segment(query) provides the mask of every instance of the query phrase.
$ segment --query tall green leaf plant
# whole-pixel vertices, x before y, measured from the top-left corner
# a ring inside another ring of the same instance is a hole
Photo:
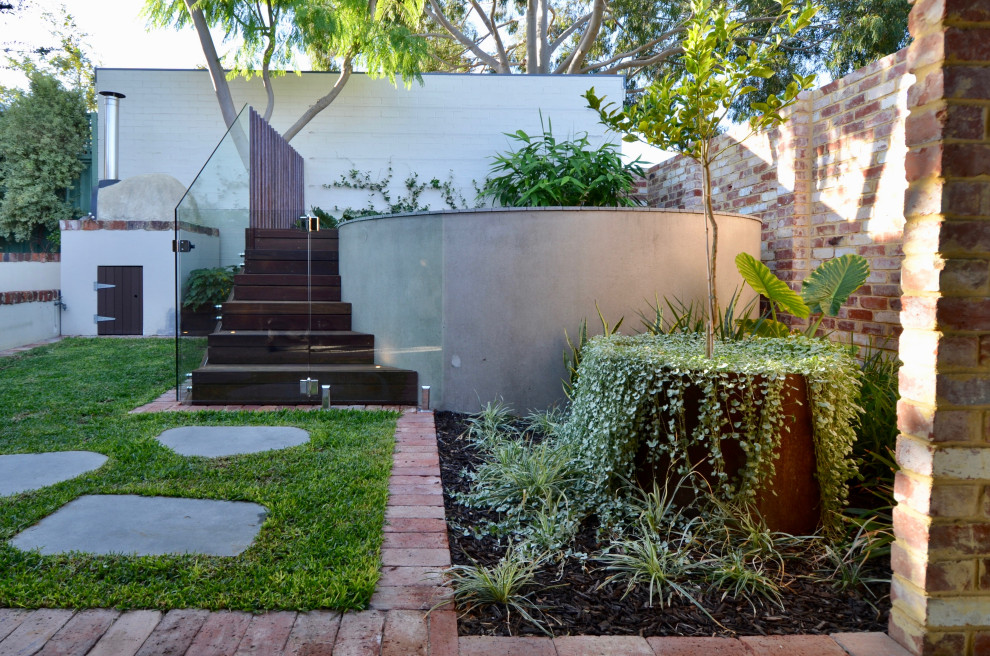
[[[711,358],[718,306],[715,283],[718,229],[713,213],[711,170],[713,163],[731,142],[718,139],[733,106],[758,91],[755,80],[770,78],[789,47],[787,41],[809,25],[819,8],[812,4],[798,5],[792,0],[778,0],[778,11],[766,38],[743,41],[737,39],[750,21],[740,17],[729,4],[707,0],[691,0],[692,15],[688,21],[682,47],[683,51],[675,71],[651,83],[637,103],[626,109],[607,103],[591,89],[585,95],[589,105],[610,128],[623,133],[626,141],[642,141],[665,150],[676,152],[699,162],[703,175],[703,202],[706,219],[706,249],[708,253],[708,319],[706,329],[706,355]],[[749,131],[739,142],[758,132],[772,129],[785,121],[781,111],[798,100],[798,93],[814,85],[814,75],[796,76],[782,93],[769,95],[761,102],[749,102],[755,115],[749,121]]]

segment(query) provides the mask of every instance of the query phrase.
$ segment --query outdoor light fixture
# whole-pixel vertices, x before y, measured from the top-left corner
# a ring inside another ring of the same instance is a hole
[[[425,385],[421,387],[420,401],[418,409],[418,412],[428,412],[430,408],[430,391],[431,387],[429,385]]]
[[[319,380],[308,377],[305,379],[300,379],[300,394],[304,396],[316,396],[319,392]]]
[[[321,385],[322,395],[322,399],[321,408],[324,410],[329,410],[331,405],[331,385]]]

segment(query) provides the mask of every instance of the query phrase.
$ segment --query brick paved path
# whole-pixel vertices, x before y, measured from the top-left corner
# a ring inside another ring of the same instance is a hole
[[[239,612],[185,609],[163,612],[143,610],[123,612],[107,609],[82,610],[42,609],[38,610],[0,609],[0,656],[472,656],[904,656],[909,655],[882,633],[726,638],[671,638],[603,637],[516,638],[458,637],[455,613],[446,607],[427,613],[442,597],[437,571],[450,564],[433,414],[395,407],[404,412],[398,423],[383,548],[381,578],[368,610],[359,612],[272,612],[255,615]],[[219,408],[181,406],[173,402],[174,390],[135,412],[208,409]],[[227,410],[273,409],[277,407],[223,406]]]

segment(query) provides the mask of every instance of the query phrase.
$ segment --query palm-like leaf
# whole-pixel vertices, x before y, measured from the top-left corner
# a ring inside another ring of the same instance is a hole
[[[792,315],[802,318],[807,318],[811,312],[800,295],[793,291],[761,262],[747,253],[739,253],[735,259],[736,266],[743,278],[755,291],[768,299],[782,310]]]
[[[865,281],[869,273],[869,267],[865,258],[859,255],[848,254],[824,262],[803,281],[801,296],[814,313],[821,312],[829,316],[836,316],[840,307]]]

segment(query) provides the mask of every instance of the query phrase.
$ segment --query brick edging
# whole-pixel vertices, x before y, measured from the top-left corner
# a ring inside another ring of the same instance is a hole
[[[8,291],[0,292],[0,306],[7,305],[15,305],[24,303],[43,302],[53,302],[60,294],[60,289],[51,289],[47,290]]]

